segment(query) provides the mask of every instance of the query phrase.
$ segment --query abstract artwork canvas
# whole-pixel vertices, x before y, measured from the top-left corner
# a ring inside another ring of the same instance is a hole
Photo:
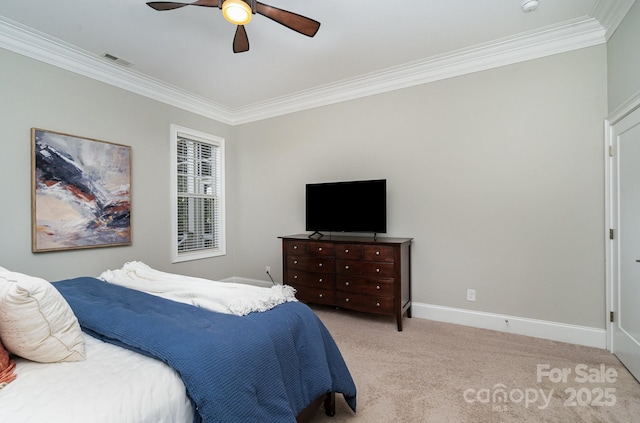
[[[32,252],[38,252],[126,245],[131,245],[131,147],[113,143],[34,128],[32,132]]]

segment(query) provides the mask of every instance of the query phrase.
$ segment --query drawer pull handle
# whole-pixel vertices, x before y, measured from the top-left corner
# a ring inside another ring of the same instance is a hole
[[[380,290],[381,289],[379,285],[377,285],[376,288],[378,290]]]
[[[379,273],[380,271],[380,270],[378,267],[376,270],[376,273]]]
[[[350,300],[351,299],[347,298],[346,297],[345,302],[349,302]]]
[[[376,251],[376,255],[379,256],[380,255],[380,251]]]
[[[322,298],[323,296],[322,292],[320,295],[319,293],[319,298]]]
[[[294,279],[297,279],[298,277],[298,275],[294,275]]]
[[[345,249],[344,251],[345,253],[349,253],[349,249]]]
[[[349,269],[349,266],[347,265],[345,265],[345,269]]]
[[[295,245],[294,244],[293,249],[297,249],[298,247],[299,246]]]
[[[318,251],[322,251],[324,249],[322,247],[318,247]]]
[[[349,286],[350,284],[351,283],[347,281],[346,283],[345,281],[345,286]]]
[[[377,307],[380,307],[380,303],[378,301],[376,304]]]
[[[298,264],[298,261],[296,260],[294,260],[294,264]]]
[[[323,278],[320,278],[319,281],[321,284],[323,282]]]
[[[322,267],[323,265],[323,263],[319,263],[319,267]]]

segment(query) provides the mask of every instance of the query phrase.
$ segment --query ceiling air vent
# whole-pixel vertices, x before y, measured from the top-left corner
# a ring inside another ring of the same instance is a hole
[[[108,53],[103,53],[102,56],[103,58],[107,59],[112,62],[125,67],[130,67],[134,64],[130,62],[113,55]]]

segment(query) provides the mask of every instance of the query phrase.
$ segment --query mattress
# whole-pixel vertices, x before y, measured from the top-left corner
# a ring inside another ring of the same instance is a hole
[[[193,423],[193,410],[184,385],[176,371],[158,360],[103,342],[84,333],[87,360],[76,362],[50,363],[39,363],[15,357],[17,379],[0,391],[0,422],[23,423],[87,423]]]

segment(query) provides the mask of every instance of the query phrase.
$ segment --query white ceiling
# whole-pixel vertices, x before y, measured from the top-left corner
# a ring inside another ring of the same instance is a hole
[[[234,54],[231,47],[236,27],[225,21],[219,9],[192,6],[170,11],[154,11],[143,0],[3,0],[0,4],[0,47],[14,51],[231,124],[235,124],[404,87],[605,42],[636,0],[541,0],[537,11],[525,14],[521,9],[522,0],[261,0],[267,4],[303,15],[322,22],[315,38],[308,38],[260,15],[255,15],[246,28],[250,43],[249,52]],[[120,66],[101,57],[105,52],[129,62],[132,66]]]

